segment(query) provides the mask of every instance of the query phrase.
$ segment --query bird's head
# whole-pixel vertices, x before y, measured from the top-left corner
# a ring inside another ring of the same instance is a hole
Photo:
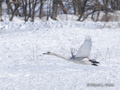
[[[43,53],[43,55],[51,55],[51,52],[45,52],[47,53]]]

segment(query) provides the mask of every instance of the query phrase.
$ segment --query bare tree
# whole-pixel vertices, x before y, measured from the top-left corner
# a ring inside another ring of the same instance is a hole
[[[58,11],[57,7],[58,9],[58,5],[59,3],[60,7],[65,15],[66,13],[67,15],[67,11],[64,6],[61,0],[53,0],[53,10],[52,8],[53,12],[52,15],[52,19],[56,20],[57,14],[57,9]]]
[[[109,17],[108,18],[108,13],[111,12],[115,11],[120,10],[120,0],[0,0],[0,18],[2,17],[2,13],[4,13],[5,11],[2,12],[2,2],[6,2],[7,6],[7,13],[9,16],[9,20],[12,21],[15,15],[17,16],[24,17],[24,20],[27,21],[28,21],[30,17],[32,22],[33,20],[34,22],[34,17],[39,16],[37,17],[42,18],[43,15],[46,15],[47,17],[47,21],[49,17],[50,17],[55,20],[57,19],[57,15],[60,14],[73,14],[79,16],[78,21],[84,21],[90,14],[93,21],[98,21],[99,15],[99,14],[101,11],[105,13],[105,16],[104,21],[108,21]],[[96,14],[97,12],[97,16]]]
[[[35,9],[37,2],[37,0],[35,0],[32,5],[32,9],[31,20],[33,23],[35,14]]]
[[[79,14],[81,10],[81,0],[72,0],[74,9],[74,13],[75,15],[79,15]]]
[[[28,21],[28,17],[29,18],[27,14],[27,6],[28,0],[22,0],[22,12],[23,10],[22,16],[24,16],[26,18],[23,20]],[[30,3],[30,0],[29,1]],[[30,4],[29,3],[29,5],[30,5]],[[30,13],[29,12],[29,14],[30,14]]]
[[[7,12],[10,18],[10,12],[13,12],[13,9],[11,5],[12,1],[11,3],[10,0],[6,0],[7,8]]]
[[[53,9],[52,15],[52,19],[56,20],[57,14],[57,8],[58,4],[57,0],[53,0],[53,7],[52,11]]]
[[[3,0],[0,0],[0,21],[4,21],[2,19],[2,4]]]
[[[10,12],[13,14],[10,16],[10,21],[12,21],[15,14],[16,14],[20,4],[20,1],[19,0],[15,1],[17,0],[13,0],[12,3],[8,3],[11,4],[12,4],[16,7],[14,9],[10,9],[14,11]],[[9,6],[11,6],[10,4]]]
[[[84,14],[85,10],[88,0],[84,0],[81,12],[80,13],[80,17],[79,15],[78,21],[81,21],[81,19]]]
[[[43,17],[42,16],[43,5],[43,3],[44,5],[43,0],[40,0],[39,4],[40,2],[40,9],[39,14],[39,18]]]

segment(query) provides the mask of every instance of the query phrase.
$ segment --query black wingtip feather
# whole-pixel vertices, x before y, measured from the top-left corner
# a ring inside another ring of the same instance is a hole
[[[93,60],[89,60],[90,62],[99,64],[100,62]]]
[[[94,66],[98,66],[98,65],[94,63],[95,64],[91,64]]]

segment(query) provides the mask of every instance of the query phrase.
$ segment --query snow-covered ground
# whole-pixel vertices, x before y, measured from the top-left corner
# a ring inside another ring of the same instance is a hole
[[[120,40],[120,32],[119,23],[113,22],[108,23],[94,22],[88,22],[66,21],[54,21],[46,21],[26,22],[26,23],[21,21],[17,22],[18,21],[8,22],[9,21],[0,22],[0,90],[97,90],[120,90],[120,46],[119,48]],[[49,51],[68,57],[70,57],[70,48],[75,48],[77,51],[83,42],[86,36],[91,36],[92,40],[92,45],[91,58],[96,58],[101,64],[97,67],[89,65],[82,65],[69,62],[57,57],[43,55],[43,53]]]

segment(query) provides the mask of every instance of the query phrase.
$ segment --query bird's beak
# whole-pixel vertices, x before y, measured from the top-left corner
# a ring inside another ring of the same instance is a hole
[[[46,53],[43,53],[43,55],[46,55]]]

